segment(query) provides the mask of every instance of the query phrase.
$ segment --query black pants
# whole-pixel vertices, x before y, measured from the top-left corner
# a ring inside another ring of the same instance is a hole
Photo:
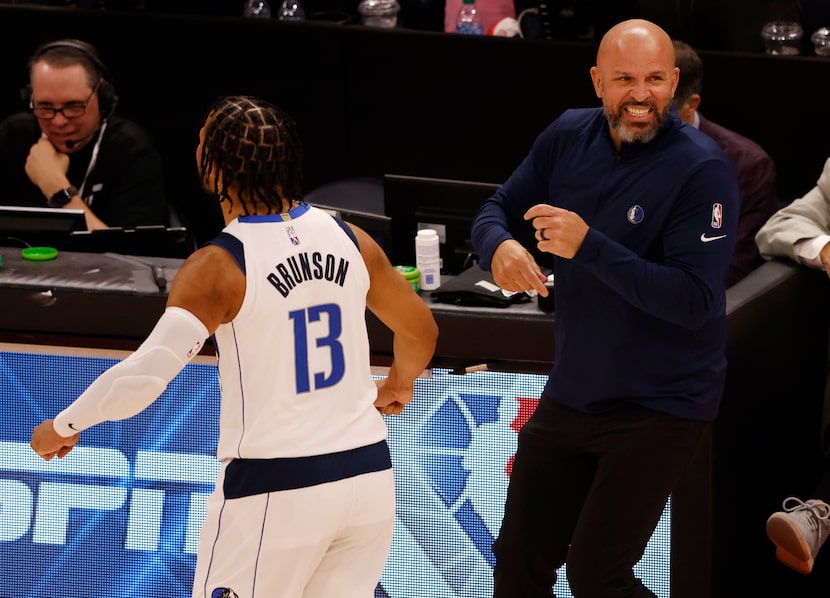
[[[640,560],[671,493],[698,446],[709,423],[680,419],[635,406],[620,408],[604,415],[589,415],[567,409],[544,398],[520,432],[499,536],[493,546],[496,562],[494,570],[494,598],[539,598],[552,596],[557,569],[567,561],[568,580],[575,598],[652,598],[656,597],[633,573],[633,566]]]

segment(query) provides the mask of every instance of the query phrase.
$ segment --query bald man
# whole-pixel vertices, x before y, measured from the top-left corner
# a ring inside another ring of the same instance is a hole
[[[498,598],[551,597],[557,571],[564,563],[574,598],[655,597],[633,572],[671,494],[718,410],[725,378],[725,274],[734,249],[739,206],[738,182],[725,154],[712,138],[683,123],[670,108],[679,77],[671,38],[652,22],[636,19],[617,24],[602,38],[590,75],[602,108],[566,110],[539,135],[526,158],[497,192],[484,203],[473,224],[473,241],[482,265],[503,289],[548,294],[541,265],[553,267],[555,283],[555,361],[534,414],[521,430],[498,538],[495,543],[494,596]]]

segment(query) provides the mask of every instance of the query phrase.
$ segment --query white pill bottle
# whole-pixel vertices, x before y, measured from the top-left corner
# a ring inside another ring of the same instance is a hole
[[[416,265],[420,272],[420,289],[428,291],[437,289],[441,285],[440,265],[441,261],[440,256],[439,238],[436,230],[428,228],[418,230],[415,241],[416,255]]]

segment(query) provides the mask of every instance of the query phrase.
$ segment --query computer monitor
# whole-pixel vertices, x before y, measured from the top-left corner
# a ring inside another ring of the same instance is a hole
[[[86,229],[84,211],[74,209],[0,205],[0,245],[25,245],[32,246],[47,245],[62,249],[66,243],[72,231]]]
[[[389,257],[392,244],[392,239],[391,218],[387,215],[348,208],[329,206],[311,202],[310,204],[360,228],[370,235],[387,254]]]
[[[442,274],[458,275],[477,261],[471,243],[471,224],[482,203],[496,192],[500,184],[483,182],[389,174],[384,174],[384,198],[386,214],[391,218],[391,229],[393,246],[389,257],[395,265],[415,265],[415,236],[420,228],[435,228],[439,233]]]

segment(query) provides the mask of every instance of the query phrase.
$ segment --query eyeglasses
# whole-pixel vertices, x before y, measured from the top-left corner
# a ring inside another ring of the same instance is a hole
[[[49,120],[53,119],[57,113],[61,113],[66,119],[72,119],[80,117],[84,115],[87,107],[93,96],[97,91],[100,85],[101,81],[99,80],[88,97],[84,102],[70,102],[59,108],[48,105],[36,105],[30,100],[30,108],[35,116],[40,119]]]

